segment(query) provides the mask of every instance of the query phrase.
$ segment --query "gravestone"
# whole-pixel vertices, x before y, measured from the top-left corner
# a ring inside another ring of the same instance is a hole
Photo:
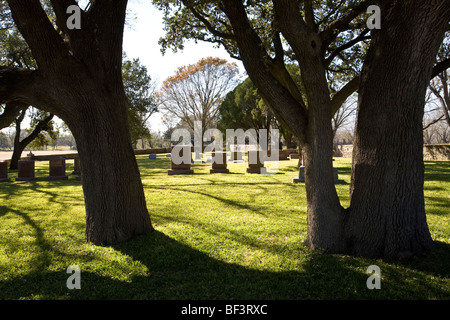
[[[5,161],[0,161],[0,182],[5,182],[10,181],[10,178],[8,178],[8,163]]]
[[[212,154],[212,169],[210,169],[210,173],[229,173],[229,169],[227,169],[227,153],[225,152],[217,152],[213,151]]]
[[[58,159],[50,159],[49,162],[49,175],[47,179],[47,180],[51,181],[62,180],[67,180],[68,176],[66,174],[65,158],[60,158]]]
[[[75,157],[74,160],[74,171],[71,173],[74,175],[79,175],[81,174],[81,170],[80,161],[79,157]]]
[[[234,162],[243,162],[243,157],[242,152],[238,151],[231,151],[229,161]]]
[[[343,179],[339,179],[338,176],[337,168],[333,167],[333,173],[334,183],[344,183],[344,180]]]
[[[192,174],[195,172],[191,169],[192,156],[191,158],[191,148],[190,146],[186,146],[184,147],[179,148],[181,149],[175,148],[172,149],[171,160],[171,170],[168,170],[168,175]],[[180,158],[184,160],[179,164],[174,163],[174,158]],[[183,156],[185,153],[189,153],[189,157],[185,157],[189,159],[190,160],[183,159]],[[179,150],[179,156],[175,154],[177,149]]]
[[[304,183],[305,181],[305,167],[300,165],[299,170],[298,178],[294,178],[293,181],[295,183],[300,183],[298,182]],[[333,167],[333,173],[334,183],[342,183],[345,181],[343,180],[338,178],[337,168]]]
[[[14,180],[19,181],[29,181],[36,180],[35,175],[35,161],[33,160],[19,160],[18,163],[18,177]]]
[[[77,176],[74,178],[79,181],[82,179],[82,171],[80,159],[77,155],[74,160],[74,171],[71,173]]]
[[[298,177],[293,179],[293,182],[296,183],[304,183],[305,181],[305,168],[304,166],[300,166],[299,169]]]
[[[289,156],[291,160],[294,159],[300,159],[300,155],[296,153],[291,153]]]
[[[247,173],[251,173],[266,174],[266,169],[264,166],[264,159],[261,159],[261,153],[258,151],[248,151],[248,167],[246,171]]]

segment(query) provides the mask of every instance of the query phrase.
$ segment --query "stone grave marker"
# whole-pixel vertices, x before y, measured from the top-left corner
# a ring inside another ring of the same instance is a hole
[[[266,174],[266,169],[264,166],[264,159],[261,159],[261,153],[258,151],[248,151],[248,167],[246,171],[247,173],[251,173]]]
[[[168,170],[168,175],[192,174],[195,172],[191,169],[192,158],[191,153],[191,147],[189,146],[184,146],[180,148],[174,148],[172,149],[171,160],[171,170]],[[181,163],[175,163],[173,158],[177,158],[182,160]],[[179,155],[176,155],[176,153],[179,149]],[[185,154],[189,154],[189,156],[184,156]]]
[[[300,165],[299,170],[298,178],[294,178],[293,181],[295,183],[300,183],[298,182],[304,183],[305,181],[305,167]],[[333,167],[333,173],[334,183],[344,183],[345,181],[341,179],[338,178],[337,168]]]
[[[75,157],[74,160],[74,171],[71,173],[74,175],[79,175],[81,174],[81,170],[80,161],[79,157]]]
[[[10,178],[8,176],[8,163],[5,161],[0,161],[0,182],[5,182],[10,181]]]
[[[29,181],[36,180],[35,175],[35,161],[33,160],[19,160],[18,163],[18,177],[14,180],[19,181]]]
[[[227,153],[225,152],[217,152],[213,151],[212,154],[212,169],[210,169],[210,173],[229,173],[229,169],[227,169]]]
[[[69,178],[66,174],[66,170],[65,159],[63,158],[60,158],[56,159],[50,159],[49,162],[49,175],[47,179],[47,180],[51,181],[62,180],[66,180]]]

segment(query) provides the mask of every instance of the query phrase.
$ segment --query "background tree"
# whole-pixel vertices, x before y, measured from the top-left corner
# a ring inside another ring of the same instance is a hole
[[[240,128],[244,130],[252,128],[257,132],[261,129],[269,129],[270,125],[275,121],[272,113],[264,103],[261,97],[257,93],[257,89],[252,82],[250,78],[247,78],[232,91],[227,94],[224,100],[219,107],[218,112],[218,128],[223,131],[227,129],[236,129]]]
[[[31,115],[30,128],[26,130],[27,134],[25,137],[22,137],[22,130],[21,126],[27,111],[28,110],[33,108],[28,108],[21,111],[20,115],[15,120],[15,127],[14,150],[11,159],[9,170],[18,170],[18,163],[24,150],[29,146],[34,148],[46,146],[58,138],[58,132],[53,121],[54,115],[43,111],[33,110]]]
[[[131,144],[128,120],[128,106],[122,79],[122,43],[127,4],[126,0],[91,1],[87,7],[80,9],[81,29],[70,29],[66,23],[68,16],[66,12],[69,5],[78,5],[75,0],[50,1],[50,5],[44,8],[51,10],[52,14],[48,14],[38,0],[7,0],[15,23],[28,45],[37,64],[37,68],[33,70],[14,67],[0,68],[0,103],[20,102],[29,105],[36,106],[59,117],[68,125],[76,140],[78,151],[83,168],[83,189],[85,198],[86,218],[86,236],[88,241],[100,245],[119,243],[153,230],[147,208],[139,171]]]
[[[399,43],[418,46],[405,52],[421,52],[416,56],[392,55],[387,50],[377,57],[381,63],[384,59],[397,61],[396,76],[397,82],[386,86],[381,79],[391,66],[384,64],[364,75],[379,74],[363,84],[372,87],[370,98],[377,102],[377,97],[388,96],[409,114],[409,107],[420,102],[423,114],[422,86],[425,73],[431,73],[429,61],[434,59],[448,20],[450,8],[448,1],[425,1],[415,7],[416,1],[350,1],[329,2],[284,0],[242,2],[237,0],[224,1],[219,5],[212,1],[192,2],[158,1],[154,0],[155,4],[165,11],[166,35],[160,42],[163,48],[181,49],[185,38],[212,42],[224,46],[232,57],[242,60],[249,76],[274,114],[298,139],[304,152],[307,202],[307,244],[312,248],[319,248],[329,252],[342,252],[365,256],[396,257],[421,253],[429,247],[430,241],[423,212],[423,185],[421,190],[419,178],[409,185],[400,179],[386,189],[387,174],[373,177],[378,183],[367,185],[368,177],[380,172],[387,173],[384,163],[390,158],[390,173],[399,172],[410,174],[407,168],[417,172],[422,150],[417,148],[417,140],[422,144],[422,135],[412,137],[410,153],[398,162],[396,151],[391,154],[387,150],[404,150],[404,140],[386,141],[383,137],[384,124],[376,121],[385,119],[372,110],[378,110],[367,96],[360,97],[358,117],[360,123],[372,120],[366,135],[356,129],[357,142],[361,148],[354,162],[352,181],[352,206],[346,210],[341,207],[333,181],[332,158],[332,142],[333,134],[331,118],[353,92],[361,88],[359,75],[373,31],[367,29],[365,12],[370,4],[383,4],[383,29],[377,34],[387,36],[386,30],[399,35],[390,39],[403,39],[397,43],[387,42],[400,51]],[[412,77],[412,70],[418,71],[417,80],[405,92],[395,91],[401,81],[397,77]],[[286,68],[286,61],[296,62],[300,68],[301,89]],[[397,100],[412,92],[417,101],[409,106]],[[414,189],[414,201],[398,194],[398,189],[409,190]],[[400,131],[408,129],[395,126],[394,122],[403,120],[392,117],[391,129]],[[411,153],[416,157],[408,166],[400,167]],[[380,42],[371,45],[372,51],[388,48]],[[418,65],[413,68],[403,68],[410,57]],[[403,28],[394,28],[399,25],[394,18],[403,18]],[[421,35],[423,42],[415,41],[414,32]],[[360,222],[377,220],[373,227]],[[427,30],[415,21],[427,21]],[[403,222],[397,225],[391,225],[397,217]],[[403,33],[410,24],[418,27]],[[378,143],[385,143],[378,155]],[[409,123],[417,124],[418,118],[413,118]],[[383,221],[390,229],[382,229]],[[425,38],[430,46],[424,49]],[[398,136],[393,131],[389,138]],[[408,211],[414,218],[407,219]],[[374,160],[382,157],[383,163]],[[372,128],[376,122],[379,130]],[[412,210],[412,205],[417,206],[418,210]],[[396,233],[402,237],[395,239]],[[380,105],[387,106],[385,101]],[[370,65],[376,67],[371,60]]]
[[[202,137],[206,130],[215,127],[219,111],[219,107],[228,91],[236,85],[235,80],[238,74],[238,66],[234,63],[229,63],[223,59],[209,57],[200,60],[195,64],[181,67],[176,71],[175,75],[168,78],[164,81],[159,94],[160,108],[168,114],[186,123],[191,130],[194,130],[195,121],[201,122],[202,128]]]
[[[146,139],[150,140],[151,136],[150,130],[147,122],[152,115],[158,111],[154,95],[156,88],[148,72],[146,67],[142,65],[139,59],[134,59],[132,60],[125,60],[123,64],[122,71],[125,93],[127,97],[128,105],[128,119],[130,127],[131,142],[136,146],[137,141]]]

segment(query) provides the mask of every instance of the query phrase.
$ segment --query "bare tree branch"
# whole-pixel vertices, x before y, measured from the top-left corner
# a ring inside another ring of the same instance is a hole
[[[33,54],[33,56],[38,62],[38,66],[50,69],[54,69],[55,65],[62,61],[68,52],[64,44],[63,40],[54,28],[38,0],[7,0],[16,25],[27,42]]]

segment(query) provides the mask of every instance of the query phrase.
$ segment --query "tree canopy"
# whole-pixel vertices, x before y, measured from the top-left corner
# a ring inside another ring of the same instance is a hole
[[[194,130],[196,120],[202,123],[202,134],[206,129],[213,128],[216,124],[219,108],[227,92],[236,85],[235,81],[239,71],[236,63],[230,63],[223,59],[212,57],[208,57],[199,60],[196,64],[189,65],[178,68],[174,75],[165,80],[158,95],[160,105],[160,109],[184,122],[193,130]]]

